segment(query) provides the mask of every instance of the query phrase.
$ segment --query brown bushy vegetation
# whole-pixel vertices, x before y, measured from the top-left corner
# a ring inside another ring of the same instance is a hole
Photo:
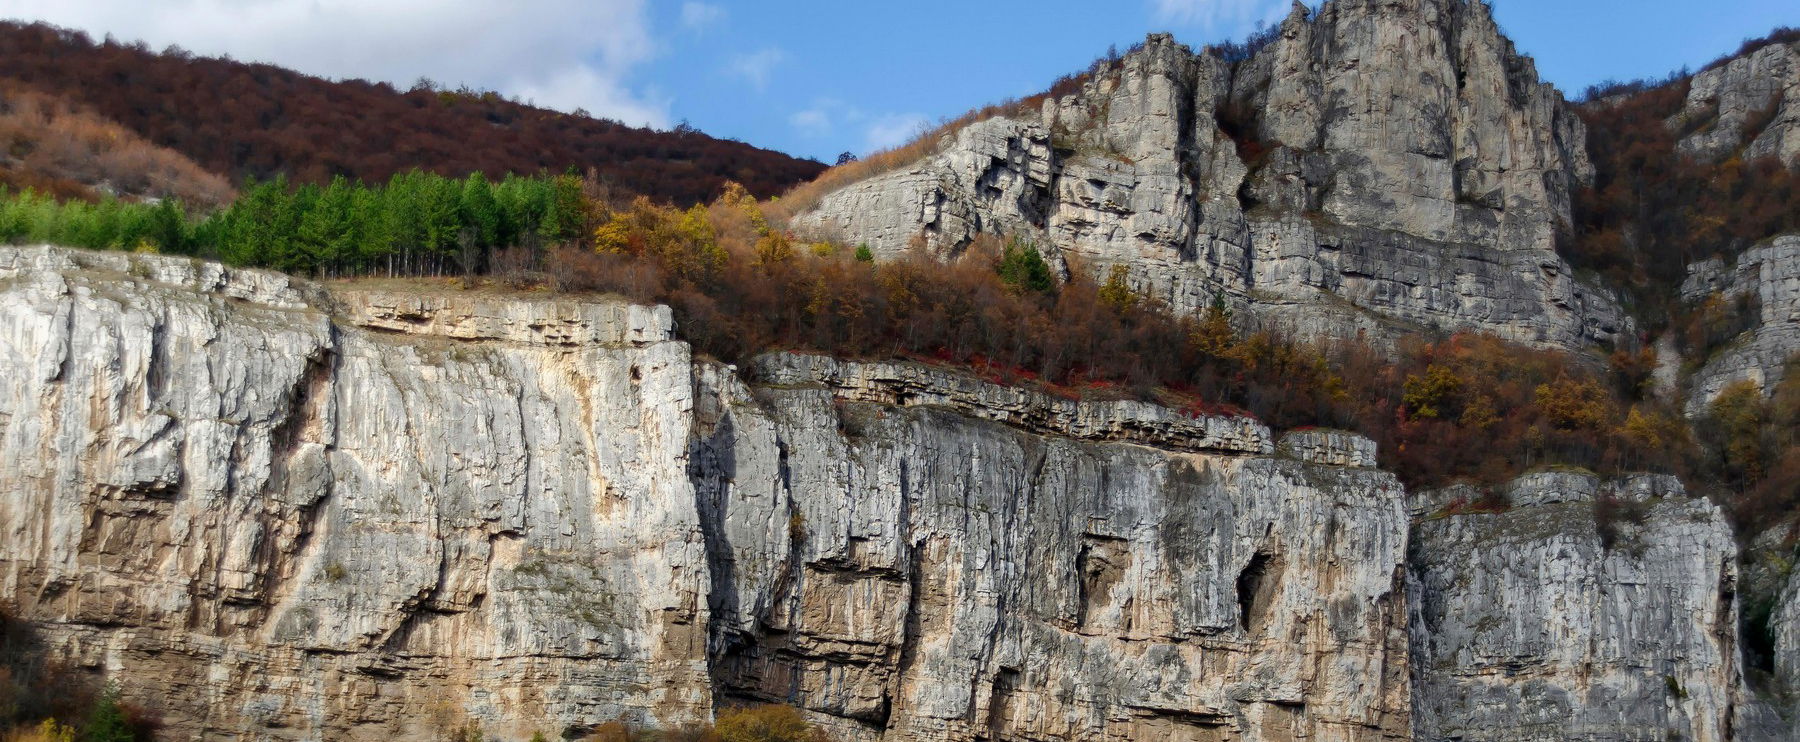
[[[202,168],[176,152],[151,144],[131,131],[84,108],[31,89],[15,81],[0,79],[0,184],[16,190],[32,189],[64,198],[95,198],[97,186],[106,185],[120,195],[176,198],[196,206],[218,206],[230,201],[233,189],[225,179]]]
[[[1701,71],[1705,71],[1726,65],[1734,59],[1747,56],[1769,46],[1800,42],[1800,28],[1785,26],[1779,26],[1763,37],[1746,39],[1735,52],[1722,56],[1705,66]]]
[[[85,742],[149,742],[158,725],[148,712],[120,701],[116,687],[101,683],[96,677],[67,666],[50,657],[28,623],[14,619],[0,607],[0,738],[9,742],[70,742],[77,738]]]
[[[0,23],[0,77],[29,81],[36,89],[89,107],[156,144],[180,152],[207,169],[235,180],[249,175],[265,180],[284,173],[297,182],[325,184],[334,174],[376,183],[413,168],[458,177],[479,170],[495,180],[509,173],[594,171],[598,178],[661,200],[689,203],[713,199],[727,180],[742,183],[753,193],[770,196],[822,172],[824,165],[683,129],[663,132],[529,106],[491,93],[418,86],[408,92],[361,80],[329,81],[269,65],[195,56],[173,49],[158,55],[140,44],[96,43],[83,34],[42,24]]]
[[[1057,283],[1037,268],[1031,246],[984,237],[949,264],[918,256],[880,264],[856,259],[847,246],[824,243],[804,247],[772,224],[755,200],[736,189],[709,207],[679,210],[643,201],[606,215],[593,240],[598,251],[566,248],[553,254],[549,273],[562,290],[610,292],[674,307],[682,334],[700,352],[735,362],[774,349],[814,350],[847,357],[898,358],[963,367],[998,383],[1035,384],[1055,394],[1125,396],[1155,400],[1193,413],[1252,414],[1279,429],[1318,425],[1356,429],[1380,442],[1383,460],[1411,485],[1434,486],[1465,478],[1491,483],[1541,465],[1568,464],[1604,471],[1627,469],[1677,470],[1693,458],[1686,427],[1672,411],[1641,399],[1654,354],[1617,352],[1609,366],[1559,353],[1522,348],[1488,336],[1464,334],[1405,344],[1391,357],[1356,344],[1324,346],[1300,342],[1276,332],[1236,327],[1222,300],[1198,317],[1178,316],[1153,299],[1134,293],[1122,268],[1098,284],[1079,268]]]

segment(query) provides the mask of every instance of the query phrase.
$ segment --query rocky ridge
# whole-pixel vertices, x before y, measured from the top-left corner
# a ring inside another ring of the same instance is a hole
[[[1696,740],[1751,739],[1736,663],[1733,545],[1715,510],[1654,477],[1611,483],[1570,475],[1537,475],[1513,486],[1514,509],[1498,516],[1443,507],[1461,494],[1407,497],[1364,438],[1325,430],[1274,435],[1246,418],[1192,417],[1137,403],[1074,402],[921,366],[777,354],[743,369],[691,358],[663,307],[481,294],[429,295],[314,284],[187,259],[0,247],[0,542],[0,601],[35,623],[54,655],[121,679],[128,696],[156,704],[175,738],[429,740],[468,720],[506,739],[581,731],[615,718],[668,725],[707,718],[720,704],[759,700],[795,703],[843,740],[1106,739],[1512,739],[1503,709],[1529,710],[1540,738],[1630,739],[1605,730],[1666,728]],[[1646,502],[1642,550],[1606,545],[1592,527],[1591,498],[1604,490]]]
[[[1739,154],[1747,160],[1773,156],[1790,165],[1800,161],[1800,42],[1770,44],[1693,76],[1683,108],[1667,124],[1684,133],[1677,146],[1679,153],[1717,160]]]
[[[878,256],[895,257],[920,238],[935,255],[955,255],[981,233],[1031,239],[1059,267],[1075,266],[1104,278],[1113,266],[1125,266],[1133,288],[1191,313],[1222,297],[1249,316],[1314,337],[1388,336],[1425,326],[1486,330],[1517,341],[1568,347],[1621,337],[1631,326],[1610,294],[1577,281],[1555,250],[1556,234],[1569,225],[1570,190],[1592,177],[1581,122],[1498,30],[1484,3],[1464,0],[1330,0],[1313,13],[1298,3],[1273,39],[1243,62],[1229,63],[1213,53],[1195,54],[1166,36],[1155,36],[1116,63],[1101,65],[1078,92],[952,131],[923,160],[831,192],[794,224],[869,245]]]

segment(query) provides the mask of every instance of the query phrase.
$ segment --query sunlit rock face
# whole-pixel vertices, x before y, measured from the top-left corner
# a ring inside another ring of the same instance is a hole
[[[178,259],[6,247],[0,257],[0,453],[0,598],[40,625],[44,641],[74,662],[103,669],[164,718],[175,738],[428,739],[471,718],[507,735],[619,716],[659,722],[703,717],[713,706],[706,648],[708,558],[685,465],[693,390],[687,345],[673,341],[667,308],[326,292],[283,276]]]
[[[691,358],[665,307],[471,292],[422,293],[324,285],[186,259],[41,248],[0,248],[0,604],[32,623],[49,656],[118,679],[128,698],[160,710],[172,739],[432,740],[470,724],[505,739],[579,734],[615,719],[664,727],[705,720],[726,703],[790,702],[841,740],[1641,739],[1659,729],[1697,740],[1780,738],[1781,725],[1739,681],[1735,545],[1717,509],[1665,478],[1535,474],[1512,483],[1505,513],[1470,513],[1459,490],[1408,497],[1365,438],[1323,429],[1277,434],[1247,417],[1197,416],[1137,401],[1072,400],[928,366],[776,353],[737,367]],[[1771,613],[1775,673],[1795,674],[1792,586]],[[1601,535],[1592,504],[1602,494],[1642,510]]]
[[[1407,531],[1403,494],[1392,476],[1373,468],[1373,446],[1352,435],[1311,431],[1280,439],[1248,418],[1194,417],[1137,402],[1074,402],[922,367],[776,354],[744,370],[691,360],[665,308],[468,294],[436,296],[330,287],[183,259],[37,248],[0,249],[0,440],[0,600],[36,625],[50,653],[120,679],[129,697],[157,707],[176,738],[434,739],[466,722],[521,739],[537,729],[575,733],[615,718],[665,726],[706,719],[726,699],[791,701],[848,738],[965,739],[994,734],[1043,738],[1377,738],[1404,734],[1408,724],[1407,642],[1401,570]]]
[[[1132,287],[1190,313],[1223,299],[1262,321],[1312,337],[1386,337],[1420,327],[1480,329],[1522,342],[1567,347],[1615,339],[1630,326],[1610,294],[1578,282],[1555,250],[1556,234],[1569,226],[1570,191],[1592,177],[1583,126],[1554,88],[1538,80],[1533,63],[1499,33],[1485,4],[1460,0],[1332,1],[1313,13],[1297,5],[1272,41],[1236,65],[1157,36],[1093,76],[1079,91],[1015,113],[982,121],[947,135],[932,156],[830,193],[795,222],[798,227],[868,244],[877,255],[893,258],[918,245],[939,256],[955,255],[983,233],[1030,239],[1058,265],[1106,278],[1114,265],[1126,266]]]

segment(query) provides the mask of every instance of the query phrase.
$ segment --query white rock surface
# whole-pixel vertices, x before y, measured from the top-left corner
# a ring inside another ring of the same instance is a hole
[[[176,258],[0,247],[0,603],[34,622],[53,655],[121,679],[128,697],[162,710],[171,739],[431,740],[470,720],[504,739],[576,733],[616,718],[667,725],[705,719],[723,702],[794,702],[842,740],[1318,740],[1463,739],[1643,738],[1653,727],[1721,740],[1737,698],[1733,544],[1716,510],[1656,477],[1611,484],[1560,474],[1519,481],[1509,513],[1425,518],[1409,538],[1408,498],[1365,438],[1329,430],[1273,434],[1246,418],[1192,417],[1138,402],[1075,402],[922,366],[776,354],[739,369],[690,359],[664,308],[475,293],[420,294],[332,287]],[[1600,547],[1587,500],[1603,487],[1649,510],[1611,549]]]
[[[693,391],[687,345],[673,341],[667,309],[478,300],[422,299],[409,304],[421,323],[357,323],[391,307],[372,294],[340,293],[348,319],[335,319],[305,299],[323,292],[280,275],[173,259],[34,248],[0,248],[0,599],[16,605],[71,660],[107,669],[165,717],[175,738],[426,739],[469,718],[511,738],[617,717],[673,722],[704,716],[713,702],[706,656],[707,558],[685,465]]]
[[[1499,32],[1484,4],[1462,0],[1331,0],[1313,14],[1297,4],[1274,42],[1236,66],[1158,36],[1089,80],[1079,92],[1019,113],[981,121],[945,137],[931,157],[845,187],[795,219],[796,226],[867,244],[884,259],[901,255],[919,235],[934,254],[953,255],[983,233],[1031,238],[1057,266],[1073,266],[1103,279],[1114,265],[1125,265],[1133,288],[1188,313],[1202,310],[1220,296],[1249,316],[1312,337],[1389,336],[1419,326],[1482,329],[1522,342],[1571,347],[1622,337],[1630,324],[1609,294],[1577,282],[1554,250],[1555,233],[1569,224],[1570,190],[1591,177],[1581,122]],[[1227,130],[1266,151],[1241,150]]]

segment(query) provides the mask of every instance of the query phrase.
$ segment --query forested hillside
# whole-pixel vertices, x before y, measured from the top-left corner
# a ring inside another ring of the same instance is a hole
[[[141,44],[94,41],[82,33],[42,24],[0,23],[0,75],[85,106],[235,182],[248,175],[267,180],[283,173],[296,182],[323,184],[336,175],[377,183],[413,168],[458,177],[477,170],[497,179],[508,173],[594,171],[599,180],[621,191],[684,204],[710,200],[731,180],[760,196],[771,196],[820,173],[822,164],[685,129],[664,132],[530,106],[489,92],[439,89],[421,84],[405,91],[361,80],[330,81],[269,65],[197,56],[173,49],[158,54]]]

